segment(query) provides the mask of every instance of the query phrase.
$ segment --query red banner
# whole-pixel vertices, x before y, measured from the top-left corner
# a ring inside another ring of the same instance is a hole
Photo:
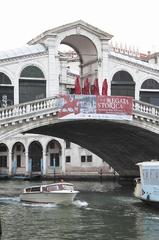
[[[124,96],[112,96],[96,95],[98,96],[92,95],[61,95],[58,100],[59,114],[58,113],[59,118],[76,119],[91,119],[89,118],[96,119],[125,119],[130,120],[132,119],[133,99],[132,97]]]

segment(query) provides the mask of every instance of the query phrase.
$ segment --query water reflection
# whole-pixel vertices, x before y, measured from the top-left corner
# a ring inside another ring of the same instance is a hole
[[[94,239],[107,240],[112,240],[116,239],[120,240],[150,240],[158,240],[159,230],[158,226],[159,222],[159,212],[155,209],[147,207],[133,196],[133,188],[120,186],[117,182],[104,182],[101,184],[97,182],[74,182],[75,186],[80,192],[71,206],[66,206],[51,204],[28,204],[20,202],[19,197],[19,192],[26,186],[35,184],[35,183],[19,181],[9,182],[10,181],[4,183],[0,182],[0,207],[0,211],[2,222],[2,232],[1,240],[32,240],[43,239],[52,240],[50,239],[61,240],[65,239],[72,240],[81,240],[85,239],[90,240]],[[36,182],[36,185],[41,183]]]

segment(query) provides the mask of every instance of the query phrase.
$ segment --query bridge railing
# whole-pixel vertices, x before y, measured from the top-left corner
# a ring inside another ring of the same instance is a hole
[[[134,100],[133,103],[133,112],[134,114],[138,114],[144,116],[148,118],[159,118],[159,107],[151,104],[136,100]]]
[[[30,102],[19,104],[11,106],[9,106],[5,108],[0,108],[0,121],[5,120],[16,117],[19,117],[34,113],[34,114],[37,113],[37,114],[44,111],[51,110],[49,111],[57,110],[57,97],[55,96],[56,97],[52,97],[38,100]]]
[[[0,108],[0,122],[9,122],[14,118],[24,118],[31,115],[35,115],[33,116],[39,115],[43,112],[48,113],[55,112],[55,114],[58,110],[58,96],[54,96],[52,97],[38,100],[20,104],[15,105],[4,108]],[[136,100],[134,100],[133,103],[133,115],[137,115],[143,117],[141,116],[151,119],[156,119],[156,117],[159,121],[159,107],[154,105]]]

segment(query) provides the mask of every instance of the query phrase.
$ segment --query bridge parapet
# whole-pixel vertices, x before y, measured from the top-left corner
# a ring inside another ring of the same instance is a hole
[[[134,100],[133,103],[133,118],[135,119],[140,118],[140,120],[146,120],[147,122],[151,121],[153,123],[158,123],[159,121],[159,107],[151,104],[136,100]]]
[[[50,114],[57,115],[58,109],[58,95],[52,97],[38,100],[21,104],[19,104],[0,109],[0,126],[7,126],[7,124],[16,122],[24,120],[29,121],[30,118],[34,119],[33,120],[37,117],[41,117],[44,115],[46,116]],[[159,122],[159,107],[154,105],[143,102],[137,100],[133,100],[133,119],[141,121],[144,120],[144,121],[158,124]]]
[[[17,121],[28,118],[40,116],[44,114],[48,114],[52,113],[56,114],[58,109],[57,102],[57,96],[55,96],[53,97],[47,98],[34,101],[21,104],[19,104],[0,109],[0,125],[3,125],[12,122]]]

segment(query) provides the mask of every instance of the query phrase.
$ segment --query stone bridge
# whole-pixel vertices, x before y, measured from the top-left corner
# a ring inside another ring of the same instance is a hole
[[[83,120],[64,120],[58,119],[58,107],[57,96],[53,97],[4,108],[0,108],[0,141],[11,136],[13,136],[19,133],[34,133],[48,135],[68,140],[88,149],[100,157],[109,164],[122,176],[138,176],[138,168],[134,165],[138,162],[159,158],[159,107],[135,100],[133,102],[133,121],[119,120],[95,120],[91,119]]]

